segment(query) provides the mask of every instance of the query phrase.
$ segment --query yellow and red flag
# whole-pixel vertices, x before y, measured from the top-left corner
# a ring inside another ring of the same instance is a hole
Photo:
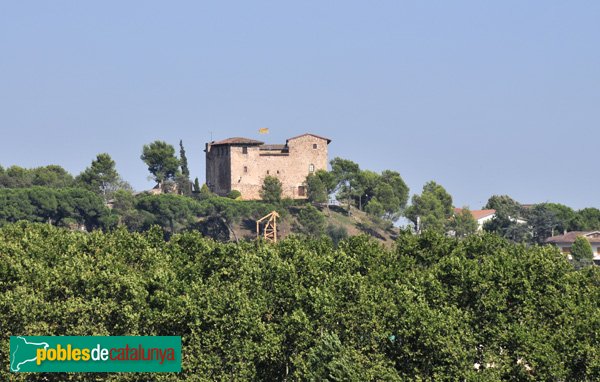
[[[269,129],[265,127],[261,128],[259,130],[260,135],[261,134],[267,134],[269,133]]]

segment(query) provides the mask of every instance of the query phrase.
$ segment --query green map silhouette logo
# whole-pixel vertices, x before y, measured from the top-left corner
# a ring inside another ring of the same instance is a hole
[[[45,342],[30,342],[24,337],[19,336],[17,337],[12,337],[11,340],[12,343],[14,338],[14,343],[11,347],[12,351],[10,355],[10,365],[11,371],[16,372],[20,371],[21,366],[28,363],[35,363],[37,359],[37,349],[41,347],[45,349],[49,348],[49,344]]]

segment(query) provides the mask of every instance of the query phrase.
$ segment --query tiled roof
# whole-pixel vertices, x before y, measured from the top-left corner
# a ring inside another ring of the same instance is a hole
[[[472,210],[470,211],[474,219],[477,220],[493,215],[497,211],[493,209],[487,209],[485,210]],[[455,208],[453,213],[457,214],[461,212],[463,208]]]
[[[212,142],[211,141],[210,145],[232,145],[236,144],[255,145],[260,145],[264,144],[264,142],[242,137],[234,137],[232,138],[228,138],[220,141]]]
[[[590,243],[600,243],[600,231],[572,231],[565,234],[553,236],[546,239],[546,243],[573,243],[577,237],[582,236],[586,237]]]
[[[295,139],[309,135],[320,139],[326,140],[328,144],[331,142],[331,139],[314,134],[310,133],[307,133],[300,135],[290,138],[287,139],[287,141]]]

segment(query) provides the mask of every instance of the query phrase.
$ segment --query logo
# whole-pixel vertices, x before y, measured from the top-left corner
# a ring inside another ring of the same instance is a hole
[[[10,372],[181,372],[181,337],[175,336],[98,336],[94,337],[70,336],[57,337],[47,336],[18,336],[10,338]]]

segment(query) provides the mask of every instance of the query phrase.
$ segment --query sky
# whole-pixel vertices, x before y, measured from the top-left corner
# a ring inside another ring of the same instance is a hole
[[[596,176],[600,147],[600,1],[301,1],[175,1],[0,1],[0,165],[30,167],[57,163],[75,175],[87,168],[98,153],[110,153],[122,177],[140,191],[154,186],[140,157],[143,145],[161,139],[176,146],[183,139],[192,177],[205,178],[204,142],[238,136],[283,144],[286,138],[309,132],[330,138],[329,156],[355,160],[363,169],[399,171],[412,193],[420,193],[424,184],[433,179],[453,195],[454,205],[480,209],[492,194],[506,194],[523,203],[558,202],[575,208],[600,207],[600,176]],[[258,135],[261,127],[269,128],[269,135]]]

